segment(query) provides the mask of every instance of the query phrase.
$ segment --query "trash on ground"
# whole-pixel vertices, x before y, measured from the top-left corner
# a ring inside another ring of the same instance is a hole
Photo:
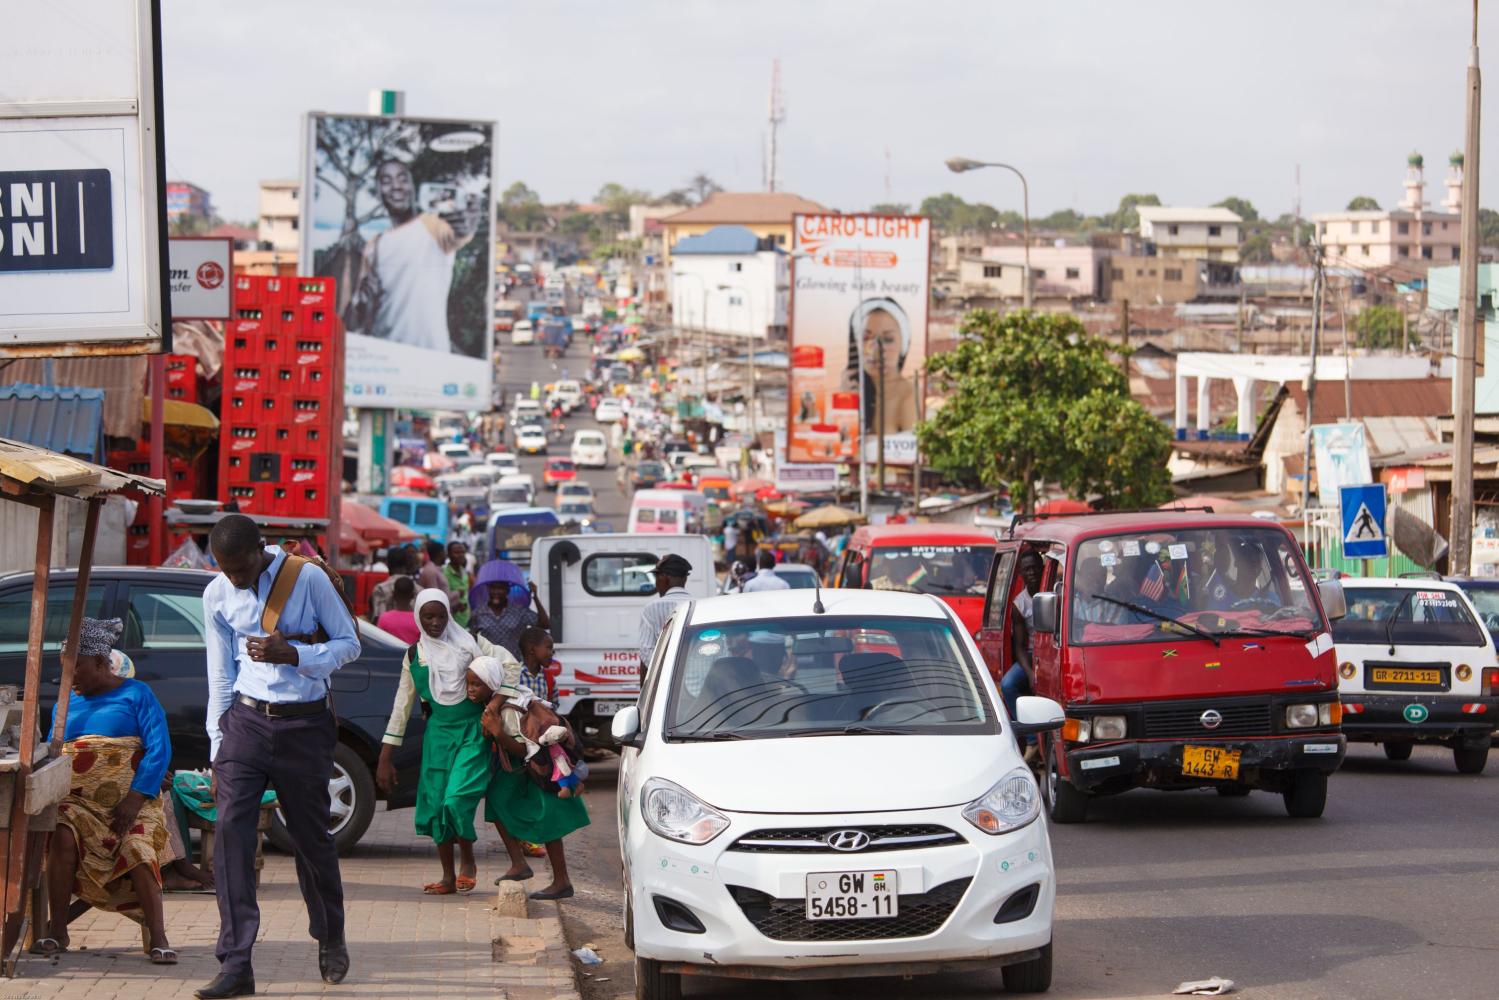
[[[1234,981],[1214,976],[1204,980],[1183,982],[1173,991],[1174,995],[1218,996],[1234,992],[1235,986]]]
[[[573,951],[572,955],[585,965],[595,965],[602,964],[603,959],[591,948],[585,947]]]

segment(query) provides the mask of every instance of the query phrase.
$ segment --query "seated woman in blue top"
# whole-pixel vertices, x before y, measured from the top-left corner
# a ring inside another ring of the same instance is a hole
[[[74,773],[71,791],[58,807],[58,823],[48,855],[49,935],[37,941],[32,950],[45,955],[68,950],[67,926],[70,898],[74,894],[90,906],[118,912],[143,925],[147,951],[153,964],[175,964],[178,958],[165,936],[159,857],[168,840],[159,792],[172,754],[164,711],[148,685],[119,675],[112,667],[111,651],[124,626],[120,620],[83,619],[76,665],[66,719],[64,755],[71,758]]]

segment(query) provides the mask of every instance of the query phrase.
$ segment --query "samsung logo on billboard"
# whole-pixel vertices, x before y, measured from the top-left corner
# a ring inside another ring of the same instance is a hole
[[[23,271],[60,271],[110,269],[113,265],[113,235],[111,178],[108,169],[0,171],[0,273]]]

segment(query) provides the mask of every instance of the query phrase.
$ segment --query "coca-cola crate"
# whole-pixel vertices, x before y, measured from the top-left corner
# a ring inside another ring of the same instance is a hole
[[[299,392],[291,397],[290,412],[291,423],[299,426],[306,425],[328,428],[332,419],[333,407],[331,399],[324,396]]]
[[[226,452],[221,465],[221,483],[225,485],[236,485],[252,482],[251,473],[251,452]]]
[[[306,424],[295,427],[292,431],[291,438],[293,446],[301,451],[313,451],[321,454],[326,452],[331,429],[317,424]]]
[[[335,283],[333,279],[324,277],[305,277],[297,279],[294,297],[285,301],[293,301],[300,309],[323,309],[330,315],[335,301]]]
[[[310,485],[306,484],[296,484],[290,487],[291,496],[289,508],[287,512],[289,516],[324,518],[328,517],[327,494],[325,487],[321,484]]]
[[[253,451],[269,450],[274,437],[270,430],[252,422],[233,421],[225,420],[221,428],[221,439],[220,444],[221,454],[247,454]]]
[[[259,419],[261,391],[238,391],[230,390],[223,394],[221,402],[221,422],[235,421],[239,423],[256,423]]]
[[[191,402],[198,402],[198,392],[197,358],[191,355],[169,354],[166,361],[166,376],[167,398]]]
[[[259,363],[242,358],[234,358],[232,367],[226,369],[224,380],[224,393],[256,393],[267,391],[273,372]]]
[[[257,306],[263,303],[265,291],[264,278],[260,276],[238,275],[234,277],[233,290],[233,299],[235,308],[244,308]]]
[[[226,486],[224,492],[226,501],[232,501],[237,504],[241,513],[267,515],[279,513],[275,505],[272,493],[274,484],[263,484],[239,483]]]
[[[131,565],[150,565],[150,524],[138,521],[127,528],[126,535],[126,564]]]

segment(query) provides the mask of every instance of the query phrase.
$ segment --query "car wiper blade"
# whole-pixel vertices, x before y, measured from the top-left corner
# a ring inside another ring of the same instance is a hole
[[[1222,646],[1219,638],[1214,634],[1184,621],[1152,610],[1142,605],[1100,594],[1091,594],[1091,598],[1108,602],[1128,609],[1163,622],[1174,624],[1214,643],[1215,647]]]
[[[835,727],[794,731],[786,735],[798,737],[805,737],[847,735],[900,735],[900,731],[858,724],[853,724],[846,727]]]
[[[1416,591],[1410,589],[1404,596],[1390,617],[1386,626],[1386,637],[1389,647],[1388,655],[1394,656],[1396,650],[1396,645],[1394,639],[1394,629],[1399,616]]]
[[[1305,638],[1316,634],[1316,630],[1273,630],[1256,627],[1242,626],[1213,633],[1222,637],[1229,637],[1243,635],[1274,636],[1294,637]]]
[[[708,731],[706,732],[672,732],[667,735],[669,739],[685,741],[732,741],[745,739],[745,735],[732,731]]]

